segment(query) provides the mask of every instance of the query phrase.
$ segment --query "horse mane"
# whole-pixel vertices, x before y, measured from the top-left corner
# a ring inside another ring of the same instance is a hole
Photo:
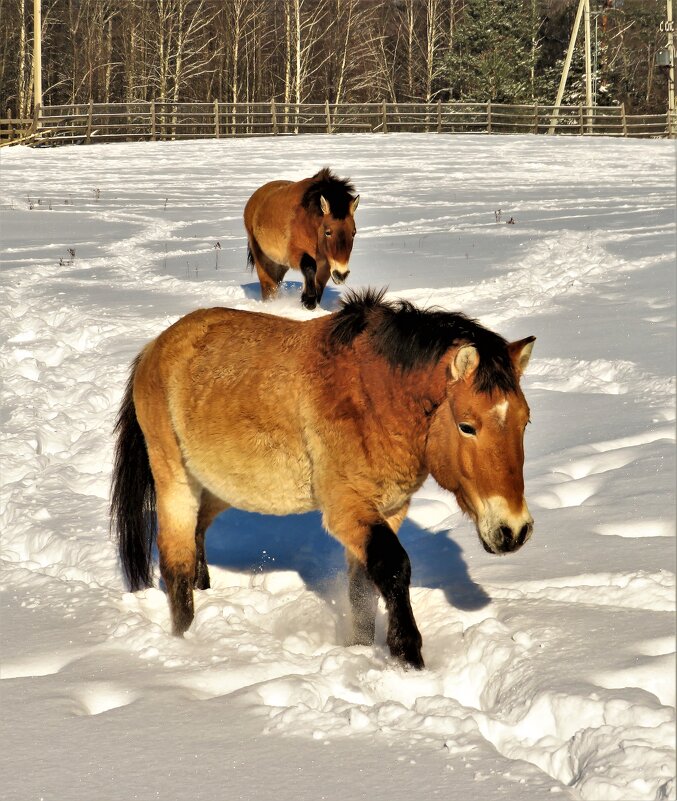
[[[438,308],[421,309],[406,300],[384,301],[385,290],[349,291],[341,301],[341,307],[331,320],[330,341],[337,346],[349,346],[356,337],[365,332],[374,350],[392,366],[407,371],[437,362],[452,345],[466,343],[474,345],[479,352],[479,363],[474,380],[475,387],[479,392],[490,393],[495,389],[508,392],[517,390],[518,381],[505,339],[464,314],[448,312]]]
[[[331,210],[332,216],[337,219],[343,219],[349,214],[349,206],[353,198],[355,190],[349,179],[341,179],[331,172],[330,167],[325,167],[312,177],[312,182],[302,196],[301,203],[304,208],[321,216],[322,212],[319,198],[323,195],[328,202]]]

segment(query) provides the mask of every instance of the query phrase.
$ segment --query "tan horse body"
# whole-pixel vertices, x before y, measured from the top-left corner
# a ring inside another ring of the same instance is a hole
[[[281,180],[272,181],[257,189],[247,202],[244,213],[244,221],[248,239],[248,257],[257,272],[264,301],[274,296],[288,269],[299,269],[304,277],[302,300],[305,307],[312,309],[319,303],[329,277],[336,283],[344,283],[349,273],[348,263],[355,233],[354,215],[360,196],[353,196],[354,189],[348,181],[339,179],[326,167],[312,177],[296,182]]]
[[[405,515],[411,497],[430,472],[442,486],[455,493],[463,509],[474,518],[485,549],[496,553],[518,549],[531,534],[532,522],[523,495],[523,433],[529,411],[518,384],[531,350],[533,338],[510,344],[463,316],[384,303],[379,295],[369,293],[348,299],[337,313],[303,323],[274,316],[220,308],[196,311],[179,320],[145,348],[136,363],[120,414],[112,507],[119,533],[121,558],[133,590],[150,582],[151,529],[143,513],[156,511],[161,572],[168,592],[175,633],[181,634],[193,620],[192,590],[210,586],[204,550],[204,532],[217,514],[228,507],[277,515],[321,509],[325,528],[346,547],[356,643],[373,643],[377,591],[384,597],[389,617],[388,641],[392,654],[407,664],[422,667],[421,640],[409,604],[409,560],[395,534]]]

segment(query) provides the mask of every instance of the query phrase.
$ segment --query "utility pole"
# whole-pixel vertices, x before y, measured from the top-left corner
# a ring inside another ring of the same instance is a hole
[[[41,0],[34,0],[34,42],[33,65],[34,99],[34,112],[36,121],[39,118],[40,110],[42,106],[42,76],[41,53]]]
[[[579,0],[579,4],[574,23],[566,56],[555,103],[555,107],[551,119],[548,134],[554,134],[556,128],[557,120],[569,70],[584,8],[588,9],[587,19],[589,28],[589,0]],[[586,95],[588,91],[589,64],[587,57],[589,51],[586,47]]]
[[[674,37],[675,39],[673,17],[672,0],[667,0],[666,30],[667,34],[667,47],[669,58],[668,91],[668,112],[669,116],[668,129],[671,134],[674,130],[674,127],[677,120],[675,120],[675,56]]]
[[[590,0],[584,0],[584,22],[585,44],[585,62],[586,84],[587,129],[590,134],[592,131],[592,123],[591,119],[592,109],[592,95],[591,64],[591,39],[590,16]]]

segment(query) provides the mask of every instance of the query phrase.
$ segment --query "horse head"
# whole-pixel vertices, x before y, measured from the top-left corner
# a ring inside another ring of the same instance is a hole
[[[335,216],[328,201],[323,194],[320,199],[322,215],[317,231],[317,244],[318,252],[326,259],[331,277],[335,285],[344,283],[349,273],[348,264],[353,245],[353,241],[356,231],[354,219],[354,214],[359,202],[359,195],[349,199],[346,216]]]
[[[473,344],[462,344],[449,349],[446,371],[446,397],[437,409],[431,425],[427,448],[428,467],[433,476],[440,485],[454,493],[461,509],[474,520],[481,542],[487,552],[497,554],[518,550],[531,537],[533,522],[524,497],[523,465],[524,461],[524,432],[529,419],[529,408],[518,382],[528,363],[535,338],[530,338],[508,344],[498,380],[492,380],[492,365],[481,365],[478,349]]]

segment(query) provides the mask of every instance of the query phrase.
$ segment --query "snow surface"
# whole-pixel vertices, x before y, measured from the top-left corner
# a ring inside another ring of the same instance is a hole
[[[397,135],[347,136],[4,149],[1,156],[0,364],[2,369],[1,638],[3,799],[71,801],[98,799],[371,799],[675,799],[675,147],[673,142],[567,138]],[[275,518],[230,511],[216,521],[207,538],[213,589],[196,594],[196,620],[184,640],[171,637],[167,602],[160,588],[126,594],[107,525],[113,423],[130,362],[141,346],[181,315],[198,306],[224,305],[306,318],[336,308],[340,292],[328,287],[323,311],[302,310],[297,273],[272,305],[262,306],[257,282],[246,269],[241,209],[252,190],[270,178],[302,178],[326,164],[352,177],[361,195],[350,285],[388,285],[391,296],[469,313],[509,338],[539,337],[524,385],[534,421],[527,431],[525,477],[536,532],[522,552],[501,558],[486,553],[452,497],[429,480],[416,497],[400,535],[413,563],[413,608],[424,638],[425,671],[404,671],[387,656],[381,611],[375,647],[343,647],[347,624],[342,550],[321,528],[319,514]]]

